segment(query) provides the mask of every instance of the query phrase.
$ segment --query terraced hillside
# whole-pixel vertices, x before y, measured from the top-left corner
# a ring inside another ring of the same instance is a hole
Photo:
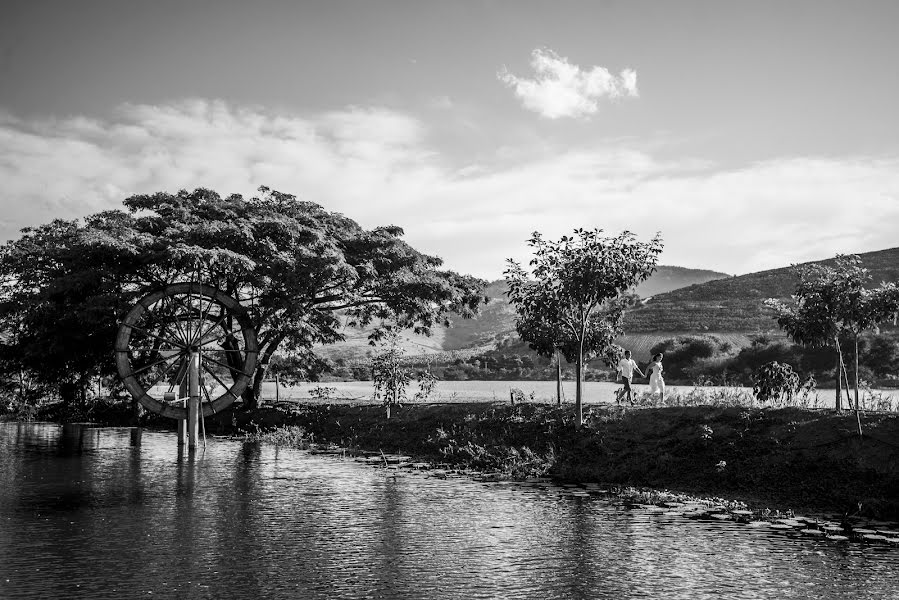
[[[775,320],[762,304],[766,298],[789,298],[796,286],[796,277],[789,266],[745,275],[725,278],[683,288],[655,296],[625,316],[625,329],[628,333],[653,332],[737,332],[741,333],[774,332],[778,330]],[[879,285],[881,281],[899,281],[899,248],[859,254],[864,265],[873,274],[872,285]],[[813,262],[830,264],[834,259]]]
[[[403,334],[401,344],[409,355],[434,355],[444,352],[493,348],[501,341],[515,334],[515,312],[505,294],[507,287],[502,279],[489,284],[484,291],[490,302],[481,306],[480,314],[472,319],[454,318],[450,328],[435,327],[431,337],[417,336],[408,332]],[[730,277],[726,274],[714,271],[671,266],[660,266],[649,279],[635,289],[642,298],[692,284]],[[318,354],[334,359],[341,358],[350,362],[357,362],[371,355],[373,349],[368,343],[368,330],[345,327],[342,332],[346,338],[345,342],[317,348]],[[641,347],[646,345],[646,341],[641,341]]]

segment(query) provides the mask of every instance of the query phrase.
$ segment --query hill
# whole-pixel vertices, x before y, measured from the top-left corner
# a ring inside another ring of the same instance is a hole
[[[489,300],[487,304],[481,306],[480,314],[471,319],[455,318],[449,328],[435,328],[431,337],[404,334],[401,342],[408,355],[433,354],[492,348],[505,339],[515,335],[515,312],[505,294],[507,288],[504,279],[489,283],[484,293]],[[646,297],[664,293],[681,287],[729,277],[729,275],[714,271],[673,266],[660,266],[652,276],[634,290],[642,297]],[[317,348],[318,353],[332,359],[342,358],[348,361],[357,361],[365,359],[373,351],[367,340],[368,331],[346,327],[342,330],[346,338],[345,342]]]
[[[497,280],[488,285],[485,294],[490,300],[487,305],[483,306],[480,314],[472,319],[459,319],[454,322],[452,327],[445,330],[443,350],[451,350],[494,345],[514,333],[515,310],[509,303],[505,294],[507,288],[504,280]],[[648,280],[640,284],[634,291],[643,298],[677,289],[686,286],[729,277],[727,274],[714,271],[673,266],[660,266]]]
[[[625,329],[628,333],[671,332],[761,333],[778,331],[776,323],[769,312],[763,307],[764,299],[771,298],[789,299],[798,281],[790,266],[776,269],[710,281],[659,294],[626,314]],[[899,248],[859,254],[865,267],[871,271],[873,285],[879,285],[881,281],[899,281]],[[833,258],[813,263],[832,264]]]
[[[689,286],[706,282],[731,277],[727,274],[715,271],[674,266],[659,266],[650,278],[640,284],[635,288],[635,292],[642,298],[647,298]]]

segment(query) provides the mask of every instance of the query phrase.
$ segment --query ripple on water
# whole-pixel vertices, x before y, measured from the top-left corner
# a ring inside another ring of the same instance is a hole
[[[176,456],[173,435],[145,431],[140,448],[130,447],[128,430],[65,430],[54,426],[5,424],[0,435],[0,598],[115,598],[145,596],[189,598],[691,598],[886,598],[898,596],[899,549],[885,541],[876,544],[836,543],[833,535],[804,534],[789,524],[784,531],[750,522],[686,518],[692,507],[629,509],[592,494],[599,486],[559,486],[540,480],[524,485],[480,482],[458,477],[436,478],[425,472],[378,469],[342,458],[216,439],[193,458]]]

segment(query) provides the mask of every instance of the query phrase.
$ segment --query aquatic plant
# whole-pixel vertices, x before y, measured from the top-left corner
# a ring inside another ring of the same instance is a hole
[[[245,440],[252,442],[262,442],[278,446],[298,448],[307,448],[312,441],[312,437],[303,427],[296,425],[287,425],[268,430],[261,430],[257,425],[256,430],[245,434]]]

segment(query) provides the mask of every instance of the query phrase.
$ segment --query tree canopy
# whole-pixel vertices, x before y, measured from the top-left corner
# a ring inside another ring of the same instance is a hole
[[[508,295],[517,312],[516,327],[520,336],[538,353],[549,356],[557,349],[563,352],[568,360],[575,363],[577,376],[576,395],[577,422],[582,423],[582,372],[585,359],[608,351],[614,339],[622,333],[621,319],[629,290],[649,277],[654,270],[663,246],[658,234],[648,242],[640,242],[633,233],[625,231],[616,236],[603,236],[600,229],[575,229],[572,236],[564,236],[557,242],[545,240],[539,232],[534,232],[528,243],[534,250],[530,273],[515,261],[510,259],[505,274],[509,288]]]
[[[798,279],[793,303],[789,304],[771,298],[764,303],[776,312],[778,325],[797,343],[814,347],[832,347],[837,354],[836,377],[838,383],[836,391],[836,409],[841,407],[840,394],[841,382],[846,370],[840,343],[841,334],[851,336],[855,344],[855,386],[856,408],[858,408],[858,339],[862,332],[873,328],[885,319],[894,315],[899,309],[899,289],[892,283],[884,283],[874,290],[868,287],[871,276],[857,255],[837,255],[833,265],[817,263],[793,267]]]
[[[5,334],[3,359],[57,383],[82,382],[91,375],[113,373],[112,347],[119,320],[137,298],[170,282],[192,280],[214,285],[249,307],[261,350],[253,388],[246,393],[243,401],[252,405],[258,397],[268,363],[279,350],[296,357],[312,359],[312,346],[341,340],[342,318],[360,326],[387,319],[391,326],[427,334],[435,326],[448,323],[449,315],[471,316],[479,309],[484,281],[441,268],[442,260],[419,252],[402,240],[403,230],[393,225],[367,230],[343,214],[330,212],[317,204],[262,187],[259,197],[221,196],[209,189],[131,196],[124,201],[124,209],[98,213],[80,221],[60,221],[24,230],[21,238],[7,243],[0,251],[0,324]]]

